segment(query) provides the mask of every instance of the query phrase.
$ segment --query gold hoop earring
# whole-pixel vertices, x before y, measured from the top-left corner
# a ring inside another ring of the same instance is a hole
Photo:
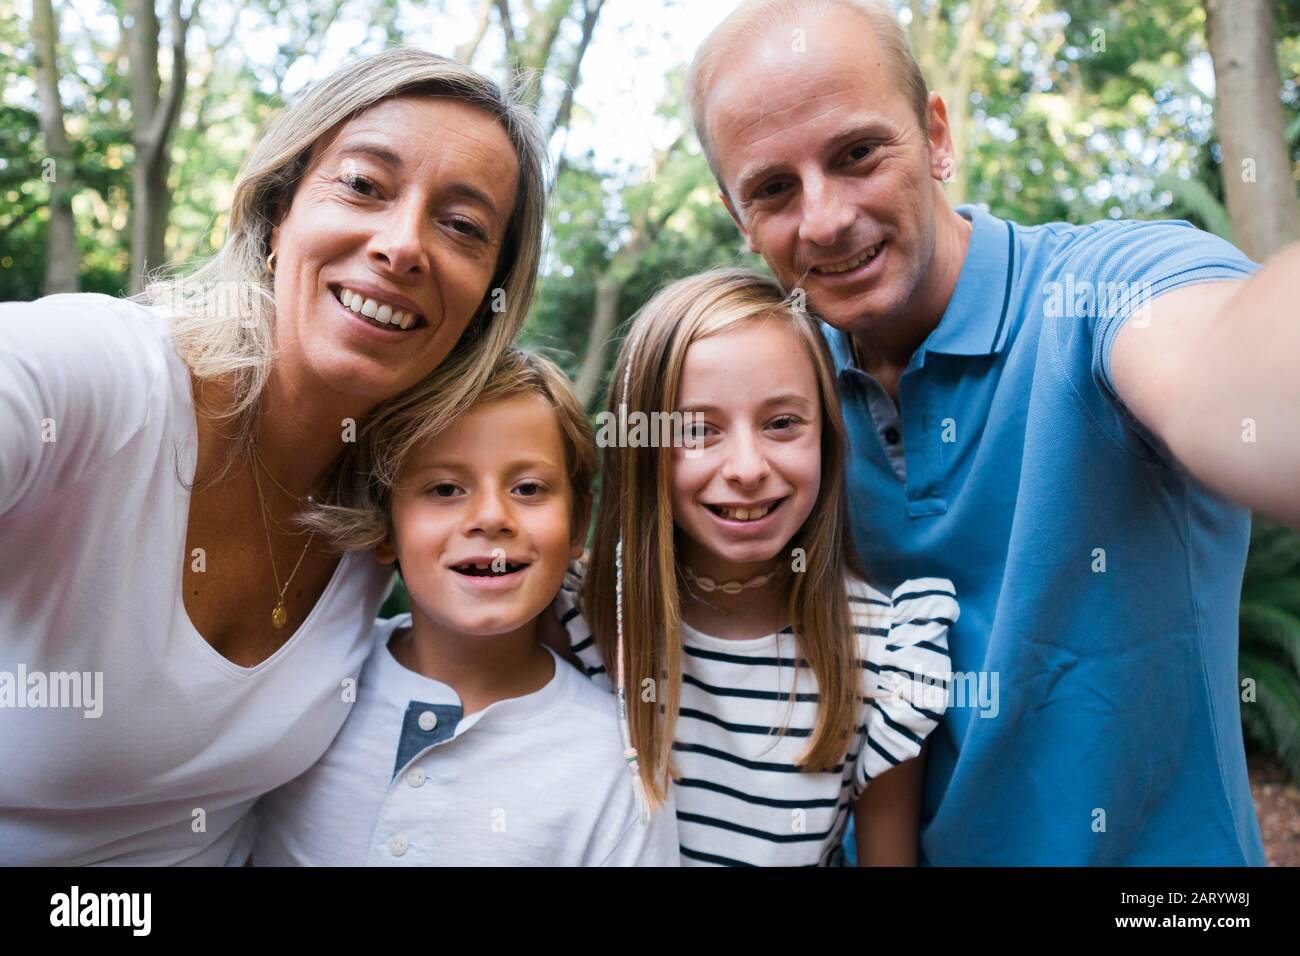
[[[274,261],[276,253],[272,252],[268,257],[266,261],[266,271],[269,273],[274,274]]]

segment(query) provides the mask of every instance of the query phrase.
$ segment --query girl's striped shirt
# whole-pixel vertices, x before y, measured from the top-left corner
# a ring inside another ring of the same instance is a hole
[[[756,639],[722,639],[683,625],[684,655],[680,712],[673,746],[674,794],[683,865],[761,866],[838,865],[843,863],[842,840],[852,806],[870,781],[902,761],[915,757],[945,710],[951,672],[946,633],[960,613],[951,581],[930,577],[906,581],[887,595],[850,576],[847,585],[864,691],[858,729],[842,762],[830,772],[801,772],[795,764],[816,725],[817,683],[809,667],[796,668],[798,654],[791,629]],[[611,690],[614,686],[576,601],[582,582],[582,564],[574,562],[555,605],[573,648],[590,679]]]

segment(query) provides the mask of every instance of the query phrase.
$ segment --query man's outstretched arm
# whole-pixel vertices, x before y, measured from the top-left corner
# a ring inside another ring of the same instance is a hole
[[[1300,527],[1300,243],[1278,252],[1249,280],[1197,284],[1163,294],[1150,303],[1149,323],[1131,318],[1115,337],[1111,358],[1111,378],[1121,400],[1191,474],[1222,495],[1293,526]]]

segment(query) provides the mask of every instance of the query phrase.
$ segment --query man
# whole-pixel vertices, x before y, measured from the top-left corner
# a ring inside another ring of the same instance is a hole
[[[945,103],[927,88],[889,9],[865,0],[750,0],[721,24],[698,51],[690,74],[693,116],[726,205],[751,248],[825,320],[851,438],[850,502],[859,553],[878,584],[929,574],[954,580],[962,613],[951,633],[954,704],[931,739],[922,805],[921,860],[935,864],[1263,864],[1264,857],[1246,773],[1237,692],[1238,601],[1252,508],[1300,524],[1299,325],[1293,319],[1300,249],[1294,247],[1260,270],[1229,244],[1182,223],[1112,222],[1026,227],[946,203],[941,184],[955,164]]]

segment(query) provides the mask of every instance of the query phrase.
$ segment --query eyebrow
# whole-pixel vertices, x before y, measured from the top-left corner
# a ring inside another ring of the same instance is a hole
[[[368,155],[397,169],[401,168],[403,164],[400,156],[384,145],[372,141],[358,140],[349,143],[339,149],[339,155],[357,154]],[[446,188],[459,195],[483,205],[494,218],[500,219],[500,211],[490,196],[482,189],[468,182],[457,180],[446,184]]]
[[[849,143],[858,140],[886,141],[896,136],[896,131],[883,121],[871,120],[844,130],[831,138],[829,152],[837,151]],[[762,164],[748,169],[743,169],[739,179],[738,193],[743,195],[759,183],[785,168],[785,164],[780,162]]]
[[[815,407],[804,397],[794,393],[784,393],[766,398],[759,404],[759,408],[765,409],[769,407],[789,404],[798,405],[805,409]],[[721,410],[716,406],[705,403],[682,406],[678,411],[685,413],[716,413]]]
[[[410,479],[420,479],[432,472],[443,471],[465,474],[474,471],[472,462],[462,459],[439,459],[413,467],[410,473]],[[564,467],[547,458],[539,457],[527,457],[510,461],[503,470],[506,475],[529,469],[554,469],[563,472]]]

